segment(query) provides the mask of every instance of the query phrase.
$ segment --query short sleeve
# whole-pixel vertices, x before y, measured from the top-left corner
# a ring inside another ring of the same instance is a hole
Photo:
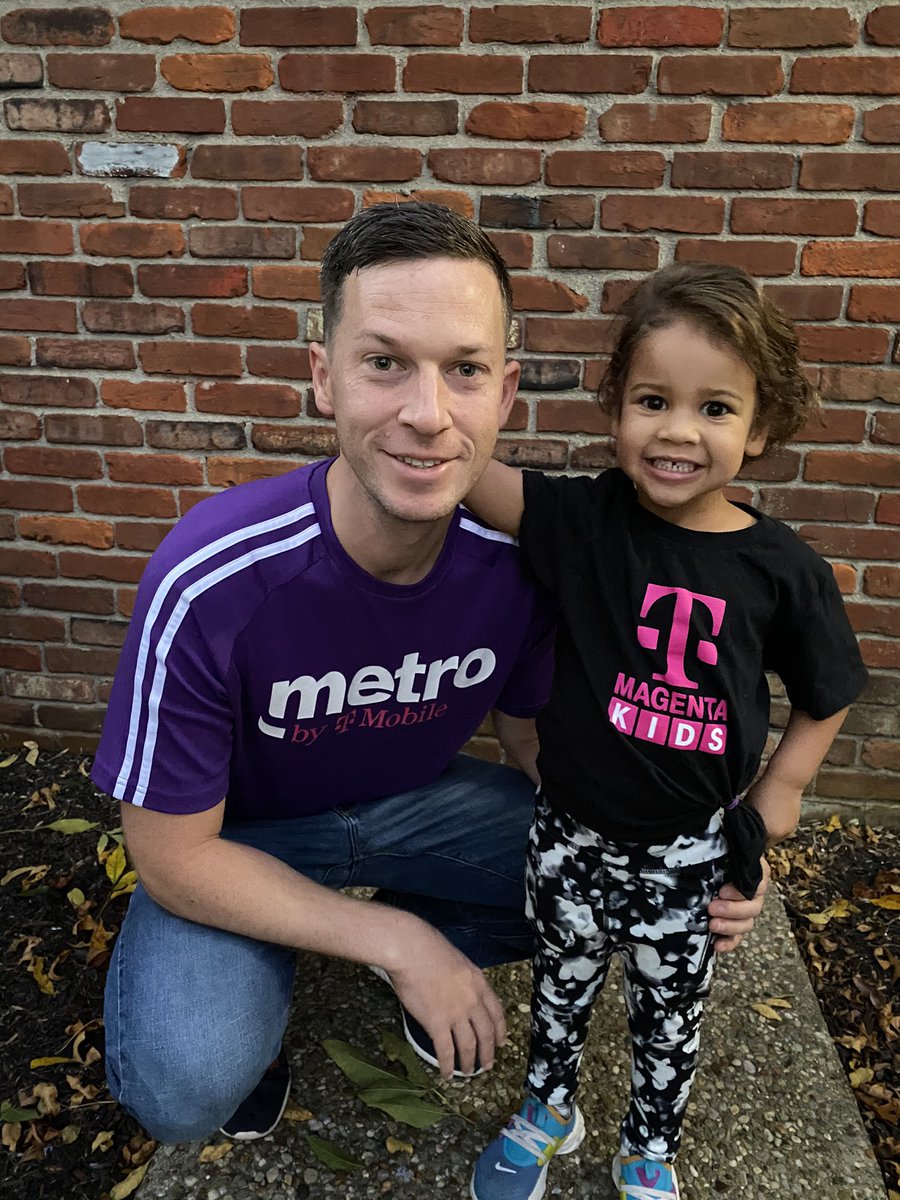
[[[557,608],[546,594],[536,593],[534,612],[526,640],[511,672],[493,706],[509,716],[526,718],[535,716],[547,702],[550,696],[554,661],[554,648]]]
[[[524,509],[519,532],[519,543],[526,568],[543,587],[554,593],[558,591],[560,573],[571,566],[572,554],[584,550],[589,541],[587,529],[590,519],[591,497],[598,481],[584,477],[549,477],[539,472],[527,471],[523,473]]]

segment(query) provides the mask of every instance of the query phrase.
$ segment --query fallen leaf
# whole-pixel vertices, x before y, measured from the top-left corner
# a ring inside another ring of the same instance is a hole
[[[11,1151],[15,1150],[19,1139],[21,1135],[22,1127],[20,1123],[16,1122],[4,1122],[0,1131],[0,1144],[4,1145]]]
[[[393,1136],[389,1136],[386,1140],[386,1148],[390,1154],[404,1152],[411,1155],[414,1151],[414,1147],[411,1143],[399,1139]]]
[[[835,813],[830,818],[826,824],[822,827],[824,832],[831,832],[842,828],[842,823],[839,815]]]
[[[26,969],[33,977],[41,992],[51,996],[55,994],[55,989],[53,983],[48,976],[44,968],[44,957],[35,955],[28,963]]]
[[[21,879],[23,888],[28,889],[33,887],[45,877],[50,868],[49,863],[16,868],[6,873],[0,880],[0,886],[5,886],[17,878]]]
[[[284,1119],[296,1122],[305,1122],[313,1118],[313,1113],[309,1110],[295,1104],[289,1103],[282,1114]]]
[[[71,1058],[63,1056],[51,1056],[32,1059],[29,1064],[31,1069],[67,1063],[75,1061]]]
[[[851,1088],[856,1089],[862,1084],[871,1082],[874,1077],[874,1071],[870,1068],[859,1068],[850,1072],[848,1076]]]
[[[105,865],[106,874],[110,881],[115,885],[126,869],[126,858],[124,849],[121,845],[117,845],[110,855],[106,858]]]
[[[73,1124],[64,1127],[60,1133],[60,1139],[64,1145],[72,1144],[80,1135],[80,1127]]]
[[[32,741],[23,741],[23,747],[29,752],[26,756],[26,763],[30,766],[34,766],[38,760],[39,752],[39,748],[36,742]]]
[[[91,1152],[98,1150],[103,1153],[109,1150],[114,1144],[114,1135],[112,1131],[103,1131],[96,1135],[91,1145]]]
[[[306,1139],[311,1150],[317,1159],[332,1170],[350,1171],[362,1168],[364,1164],[348,1155],[323,1139],[311,1134],[307,1134]]]
[[[769,1005],[761,1002],[756,1002],[749,1005],[752,1009],[769,1020],[780,1022],[782,1019],[780,1013]]]
[[[109,1194],[111,1200],[124,1200],[136,1190],[144,1178],[149,1164],[145,1163],[131,1171],[128,1176],[113,1187]]]
[[[18,754],[12,754],[0,762],[0,769],[5,769],[12,765],[18,760],[19,756]]]
[[[780,997],[771,997],[766,999],[765,1004],[773,1008],[777,1008],[792,1009],[792,1005],[786,998]]]
[[[234,1143],[227,1141],[214,1145],[209,1145],[202,1148],[198,1155],[198,1161],[205,1163],[215,1162],[226,1156],[233,1148]]]
[[[900,894],[890,894],[883,897],[874,898],[867,901],[869,903],[883,909],[900,911]]]
[[[63,818],[42,826],[42,828],[67,835],[75,834],[89,831],[98,827],[98,823],[89,821],[81,818]]]

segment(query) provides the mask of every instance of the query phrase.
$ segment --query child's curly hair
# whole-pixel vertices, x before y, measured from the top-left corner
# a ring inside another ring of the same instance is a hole
[[[760,295],[752,278],[740,268],[717,264],[683,263],[661,268],[644,281],[622,306],[623,324],[598,396],[603,409],[615,417],[619,415],[628,372],[638,343],[651,331],[684,319],[694,324],[714,340],[726,343],[742,357],[756,376],[757,400],[754,428],[768,427],[765,453],[791,439],[819,404],[818,393],[806,378],[798,354],[797,338],[791,323],[777,307]]]

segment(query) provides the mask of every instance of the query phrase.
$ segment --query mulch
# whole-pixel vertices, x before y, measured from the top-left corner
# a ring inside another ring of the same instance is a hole
[[[102,993],[105,973],[134,879],[121,844],[117,805],[95,790],[89,779],[90,759],[68,752],[41,751],[27,743],[0,751],[0,1009],[0,1196],[7,1200],[120,1200],[135,1193],[156,1145],[109,1097],[103,1071]],[[794,838],[771,853],[771,860],[802,954],[883,1172],[890,1200],[900,1200],[900,1014],[894,1013],[900,966],[900,830],[873,828],[832,818],[828,823],[805,824]]]

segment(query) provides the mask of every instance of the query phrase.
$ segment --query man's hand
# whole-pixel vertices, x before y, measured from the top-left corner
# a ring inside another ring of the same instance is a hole
[[[389,968],[391,981],[403,1006],[419,1021],[432,1039],[442,1076],[451,1078],[454,1068],[454,1060],[458,1058],[458,1069],[467,1074],[474,1073],[477,1063],[486,1068],[493,1066],[496,1047],[504,1045],[506,1040],[506,1023],[502,1005],[481,971],[439,933],[423,923],[415,936],[407,942],[403,963]]]
[[[753,899],[747,901],[731,883],[725,883],[708,907],[710,932],[715,935],[714,946],[715,953],[720,954],[734,950],[753,927],[757,916],[761,913],[771,874],[767,861],[761,858],[762,879]]]

